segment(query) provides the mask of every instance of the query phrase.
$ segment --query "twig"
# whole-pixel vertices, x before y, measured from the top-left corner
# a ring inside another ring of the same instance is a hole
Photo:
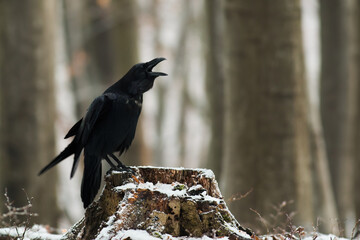
[[[14,204],[10,199],[7,192],[6,188],[4,193],[5,199],[5,204],[7,211],[7,212],[0,215],[1,224],[5,226],[14,227],[18,237],[15,239],[25,239],[25,235],[28,229],[29,229],[30,221],[33,216],[37,216],[37,214],[30,211],[32,207],[32,198],[29,198],[29,197],[24,189],[22,189],[24,192],[26,196],[27,201],[27,205],[26,205],[22,207],[16,207],[12,204]],[[20,216],[24,216],[25,220],[24,221],[20,221],[18,217]],[[21,234],[19,230],[19,229],[20,225],[21,226],[25,227]],[[8,221],[4,220],[8,219]]]
[[[356,238],[360,233],[360,229],[359,231],[358,227],[360,223],[360,219],[358,219],[355,224],[355,225],[352,230],[351,238],[350,238],[351,240]]]
[[[248,196],[253,190],[253,188],[252,188],[244,194],[238,193],[231,196],[231,197],[226,201],[230,203],[231,202],[240,200]]]
[[[255,210],[251,208],[249,209],[254,212],[258,216],[260,220],[266,228],[267,230],[267,234],[269,234],[269,230],[268,225],[266,219],[263,218],[260,214],[260,213]]]

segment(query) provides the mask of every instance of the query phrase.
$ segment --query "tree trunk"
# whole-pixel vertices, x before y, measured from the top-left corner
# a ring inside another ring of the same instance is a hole
[[[6,187],[9,196],[16,206],[25,206],[27,202],[25,191],[30,198],[34,197],[33,206],[33,211],[39,213],[39,218],[34,221],[56,226],[59,215],[56,197],[56,180],[57,176],[55,173],[42,176],[42,178],[36,178],[39,169],[53,158],[55,145],[54,136],[55,109],[54,98],[54,37],[54,26],[55,8],[54,1],[2,1],[0,2],[1,42],[1,59],[2,67],[0,71],[1,118],[2,125],[1,132],[2,157],[1,180],[1,195]]]
[[[318,72],[318,65],[320,62],[320,49],[318,49],[320,41],[319,37],[320,33],[318,26],[320,25],[318,7],[316,2],[305,0],[307,1],[302,1],[303,12],[302,14],[303,18],[304,40],[306,61],[308,89],[309,99],[309,116],[311,147],[312,158],[314,162],[313,178],[315,210],[314,214],[318,220],[318,231],[330,233],[335,233],[339,234],[338,217],[337,210],[331,177],[329,164],[323,130],[319,105],[318,102],[319,99],[318,86],[319,77]]]
[[[345,44],[346,40],[346,30],[344,18],[344,5],[345,1],[339,0],[320,0],[321,32],[321,57],[322,61],[321,66],[320,93],[320,106],[325,139],[330,165],[331,177],[335,180],[339,177],[337,172],[341,149],[343,148],[345,113],[345,109],[346,83],[344,84],[347,78],[346,69],[346,48]],[[334,180],[333,185],[337,196],[338,185]]]
[[[138,54],[138,49],[137,14],[136,16],[137,8],[136,2],[131,0],[113,1],[112,0],[111,7],[112,16],[114,16],[112,29],[110,29],[111,43],[113,54],[113,78],[117,79],[123,76],[133,65],[139,61]],[[144,142],[143,123],[141,116],[140,118],[135,137],[131,147],[123,158],[126,164],[136,166],[149,164],[150,160],[150,157],[148,153],[149,150]],[[144,98],[146,102],[146,93]],[[149,60],[143,60],[144,62]]]
[[[95,202],[87,208],[84,220],[74,225],[62,239],[110,239],[126,236],[132,230],[142,231],[149,237],[165,238],[166,234],[175,237],[200,237],[204,236],[213,237],[229,237],[229,239],[249,239],[253,233],[248,229],[241,227],[228,210],[219,190],[214,176],[211,171],[203,169],[192,170],[194,169],[158,168],[141,167],[132,169],[136,171],[136,178],[129,173],[123,172],[112,173],[106,177],[106,185],[99,200]],[[128,239],[138,239],[130,237]]]
[[[308,108],[306,100],[303,58],[299,1],[252,1],[228,0],[225,4],[225,14],[226,38],[225,51],[226,56],[225,81],[225,138],[224,161],[221,184],[227,198],[236,194],[243,194],[252,189],[251,193],[239,202],[232,202],[229,207],[241,222],[247,221],[253,226],[259,226],[256,215],[248,209],[253,209],[263,216],[268,216],[274,212],[273,206],[285,201],[294,200],[296,207],[291,208],[297,211],[297,223],[310,227],[313,219],[313,210],[311,166],[307,118]]]
[[[350,235],[355,224],[354,203],[354,167],[357,144],[356,140],[357,110],[358,81],[357,70],[359,66],[356,65],[358,42],[357,37],[359,26],[356,20],[358,12],[356,14],[356,7],[357,1],[321,1],[321,21],[322,57],[320,102],[325,138],[337,204],[339,210],[340,224],[344,226],[345,230],[345,234]]]
[[[221,27],[222,20],[221,1],[217,0],[210,0],[205,2],[206,12],[206,32],[205,37],[207,42],[206,55],[206,59],[207,63],[206,68],[206,89],[208,100],[208,106],[210,125],[211,137],[209,147],[207,164],[208,168],[212,169],[219,180],[222,167],[223,151],[224,119],[224,77],[222,59],[222,42],[221,38],[222,34]]]
[[[157,93],[157,110],[155,119],[156,135],[153,158],[151,164],[155,166],[165,166],[165,160],[163,156],[163,151],[165,139],[163,138],[165,114],[165,108],[166,88],[164,82],[158,82],[156,87]],[[155,32],[154,35],[154,52],[159,53],[164,52],[164,47],[161,41],[160,30],[161,32],[161,26],[162,20],[160,16],[161,7],[159,0],[152,0],[149,11],[151,16],[153,16],[153,28]]]
[[[86,11],[86,5],[87,1],[81,1],[63,0],[64,10],[64,17],[65,33],[67,52],[69,72],[70,77],[75,100],[76,110],[76,117],[82,116],[86,110],[91,100],[96,96],[94,84],[88,84],[93,81],[94,72],[91,74],[87,71],[89,63],[89,55],[85,48],[85,44],[87,37],[85,34],[87,28],[89,28],[87,24],[87,19],[84,15],[84,11]]]
[[[354,1],[355,5],[353,7],[353,17],[354,15],[353,24],[353,44],[354,42],[353,48],[351,52],[354,54],[352,59],[351,68],[351,75],[357,83],[356,89],[357,91],[357,95],[355,101],[356,106],[357,106],[355,114],[354,129],[355,127],[354,134],[354,145],[358,146],[360,142],[360,130],[359,126],[360,118],[360,110],[358,109],[360,105],[360,54],[360,1]],[[355,203],[354,202],[356,215],[354,219],[360,219],[360,195],[355,193],[359,190],[357,190],[360,185],[360,174],[356,174],[356,170],[354,176],[353,190]],[[353,169],[360,169],[360,147],[354,147],[355,154],[354,161]]]
[[[313,174],[314,178],[314,187],[316,194],[314,198],[315,204],[315,216],[320,220],[319,225],[319,231],[339,235],[338,217],[337,206],[335,201],[335,197],[331,181],[330,169],[328,161],[328,157],[326,151],[325,141],[323,135],[323,131],[321,123],[320,114],[319,109],[312,105],[310,116],[310,130],[312,142],[312,146],[314,163],[314,170]]]

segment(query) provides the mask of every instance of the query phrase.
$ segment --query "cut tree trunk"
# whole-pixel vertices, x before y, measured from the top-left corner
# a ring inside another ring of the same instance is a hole
[[[223,199],[212,171],[203,169],[163,168],[141,167],[132,169],[136,172],[134,176],[126,172],[113,172],[105,177],[105,187],[98,201],[96,201],[87,208],[83,219],[73,226],[63,238],[68,239],[112,239],[127,236],[131,239],[137,234],[148,235],[147,239],[168,237],[222,237],[226,236],[230,239],[250,239],[252,231],[241,226],[229,211]]]

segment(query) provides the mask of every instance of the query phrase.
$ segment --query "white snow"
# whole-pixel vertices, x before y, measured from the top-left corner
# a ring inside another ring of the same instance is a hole
[[[316,235],[316,240],[347,240],[347,238],[343,238],[335,236],[336,235],[328,234],[329,235],[318,233],[312,233],[311,235],[307,236],[304,238],[301,239],[306,240],[314,240],[314,239]]]
[[[108,228],[103,228],[95,240],[120,239],[125,239],[129,237],[133,240],[156,240],[160,239],[169,240],[206,240],[215,239],[228,240],[228,237],[216,238],[211,238],[207,236],[202,236],[201,238],[189,237],[174,237],[168,234],[150,235],[147,231],[143,230],[123,230],[116,232],[118,233],[111,232],[111,225],[115,218],[110,218],[108,222],[110,224]],[[44,226],[38,225],[34,225],[34,226],[26,230],[23,240],[28,240],[33,239],[52,240],[60,240],[63,235],[55,234],[50,234]],[[310,233],[303,237],[302,236],[301,240],[314,240],[312,239],[321,240],[348,240],[347,238],[343,238],[330,234]],[[19,237],[22,239],[22,236],[25,229],[24,227],[0,228],[0,235],[9,235],[14,238]],[[267,240],[280,239],[280,235],[269,235],[265,236],[257,236],[262,240]],[[250,237],[247,233],[240,231],[235,231],[243,237],[250,239]],[[229,228],[234,228],[230,225],[228,225]],[[300,239],[298,237],[294,239]]]
[[[15,239],[15,238],[19,237],[19,239],[29,240],[32,239],[53,240],[58,240],[60,239],[62,235],[54,234],[50,234],[44,226],[38,225],[34,225],[34,226],[30,228],[25,230],[25,227],[18,227],[4,228],[0,228],[0,236],[3,235],[9,235]],[[24,238],[22,238],[23,234],[24,234]],[[25,231],[25,235],[24,232],[24,230]]]
[[[335,236],[336,235],[328,234],[315,233],[311,233],[309,234],[308,234],[304,237],[298,238],[300,237],[293,236],[296,238],[294,239],[309,240],[315,240],[313,239],[320,240],[348,240],[347,238],[343,238]],[[284,237],[282,236],[284,235],[268,235],[266,236],[260,236],[259,238],[262,240],[269,240],[278,239],[282,239],[280,236]],[[286,239],[288,239],[287,237]]]
[[[201,168],[194,168],[176,167],[168,167],[150,166],[137,166],[137,168],[154,168],[158,169],[173,170],[182,170],[197,171],[201,174],[199,175],[202,176],[206,178],[215,178],[215,176],[212,170],[211,169]]]
[[[215,180],[215,176],[212,170],[210,169],[199,168],[195,168],[195,170],[202,171],[203,173],[201,175],[207,178],[214,178]]]
[[[157,240],[161,239],[166,240],[180,240],[184,239],[189,240],[206,240],[217,239],[226,240],[230,239],[228,237],[216,238],[211,238],[207,236],[204,236],[200,238],[188,237],[174,237],[170,235],[166,234],[159,234],[158,236],[154,236],[150,235],[147,231],[143,230],[122,230],[124,231],[120,231],[115,235],[117,236],[103,234],[98,236],[96,239],[97,240],[118,239],[125,239],[129,237],[133,240]],[[246,238],[249,238],[248,234]]]
[[[115,187],[116,190],[121,190],[140,189],[147,189],[151,191],[156,191],[165,194],[169,196],[182,196],[186,195],[186,191],[188,189],[185,187],[181,190],[174,190],[174,187],[181,185],[184,186],[183,184],[177,183],[173,184],[168,184],[158,183],[154,185],[154,184],[150,182],[147,182],[143,183],[136,184],[132,183],[128,183],[124,185]]]
[[[139,189],[147,189],[150,191],[155,191],[166,195],[170,197],[181,197],[190,197],[194,199],[195,200],[197,200],[201,198],[206,201],[214,201],[218,203],[223,200],[222,199],[216,198],[208,195],[205,189],[204,190],[200,195],[196,195],[194,196],[189,195],[189,191],[193,190],[202,189],[204,188],[200,185],[195,185],[190,188],[189,189],[186,185],[176,182],[175,182],[171,184],[158,183],[154,184],[150,182],[144,182],[146,183],[141,183],[137,184],[133,183],[129,183],[113,188],[116,190],[128,191]]]

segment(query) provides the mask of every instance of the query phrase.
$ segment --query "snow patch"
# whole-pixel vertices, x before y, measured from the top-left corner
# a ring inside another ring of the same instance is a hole
[[[315,240],[313,239],[320,240],[348,240],[350,239],[338,237],[332,234],[324,234],[315,232],[313,233],[306,234],[306,236],[301,238],[301,240]],[[260,236],[259,238],[263,240],[284,239],[282,238],[276,238],[276,236],[280,236],[285,237],[282,235],[267,235],[265,236]],[[296,238],[294,235],[295,239],[300,239],[300,238]],[[286,239],[288,239],[287,237]]]
[[[0,228],[0,237],[1,235],[13,237],[14,239],[17,238],[27,240],[33,239],[52,240],[60,240],[62,236],[62,235],[48,233],[48,231],[44,226],[38,225],[34,225],[33,227],[26,229],[24,228],[26,227],[16,227],[4,228]],[[25,230],[25,235],[24,233]]]
[[[332,234],[327,234],[315,233],[310,234],[312,235],[307,236],[304,238],[301,239],[304,240],[315,240],[313,239],[320,240],[349,240],[346,238],[338,237]],[[316,239],[315,237],[316,235]]]
[[[147,231],[143,230],[122,230],[124,231],[120,231],[115,235],[117,236],[102,234],[101,236],[100,233],[96,239],[97,240],[118,239],[125,239],[130,238],[133,240],[157,240],[161,239],[172,240],[180,240],[184,239],[189,240],[206,240],[217,239],[226,240],[230,239],[228,237],[216,238],[211,238],[207,236],[202,236],[201,238],[185,237],[174,237],[170,235],[166,234],[161,234],[154,236],[150,235]],[[248,234],[246,237],[249,238]]]
[[[200,174],[204,175],[206,177],[210,178],[214,177],[214,174],[212,170],[204,168],[194,168],[176,167],[170,167],[152,166],[138,166],[135,168],[149,168],[171,170],[184,170],[193,171],[204,172]]]
[[[208,178],[215,179],[215,175],[211,169],[197,168],[194,169],[200,172],[202,172],[201,175],[201,176],[205,176],[203,177]]]
[[[186,195],[186,191],[187,189],[184,185],[179,183],[172,185],[173,184],[168,184],[158,183],[154,185],[154,184],[150,182],[147,182],[143,183],[136,184],[132,183],[128,183],[124,185],[115,187],[116,190],[122,190],[124,191],[134,189],[147,189],[151,191],[156,191],[165,194],[169,196],[182,196]],[[176,186],[184,186],[184,188],[183,189],[177,188],[175,191]]]
[[[159,183],[154,184],[151,182],[146,182],[137,184],[133,183],[128,183],[121,186],[114,187],[115,191],[129,191],[139,189],[146,189],[150,191],[155,191],[166,195],[170,197],[188,197],[197,200],[201,199],[207,201],[213,201],[219,203],[223,200],[208,195],[205,189],[200,185],[196,185],[189,188],[185,185],[177,182],[170,184],[166,184],[158,182]],[[192,191],[200,191],[203,189],[202,193],[194,195],[188,194]]]

